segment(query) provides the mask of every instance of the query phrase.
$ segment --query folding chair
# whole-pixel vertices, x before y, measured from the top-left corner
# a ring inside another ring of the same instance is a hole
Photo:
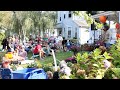
[[[34,52],[31,58],[34,59],[38,57],[39,57],[39,55],[35,55]]]

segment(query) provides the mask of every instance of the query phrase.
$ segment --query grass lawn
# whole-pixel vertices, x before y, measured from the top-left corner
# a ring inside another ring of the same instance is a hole
[[[72,56],[74,54],[71,52],[60,52],[56,53],[56,59],[62,61],[60,60],[65,60],[67,58]],[[48,56],[43,59],[45,60],[41,60],[39,61],[43,64],[46,63],[44,64],[51,63],[53,62],[53,56]],[[30,51],[28,54],[28,58],[31,58],[32,57],[32,53]],[[3,57],[5,54],[5,52],[0,52],[0,57]],[[39,56],[37,59],[39,60]]]
[[[72,57],[73,53],[74,52],[58,52],[58,54],[57,52],[55,56],[56,58],[56,59],[60,61],[63,60],[68,59],[66,58]],[[43,59],[45,60],[40,60],[41,64],[46,64],[51,63],[55,60],[53,60],[53,56],[48,56]],[[29,52],[28,54],[28,58],[29,60],[32,56],[32,52]],[[0,57],[3,57],[5,54],[5,52],[0,52]],[[41,58],[38,57],[37,59],[39,60]],[[84,52],[83,50],[82,54]]]
[[[56,59],[60,61],[63,60],[64,60],[69,57],[72,57],[73,53],[71,52],[60,52],[56,53]],[[43,59],[45,60],[40,60],[41,64],[46,64],[54,62],[53,61],[53,56],[48,56]],[[28,58],[29,58],[33,55],[32,54],[30,51],[28,54]],[[37,59],[39,60],[39,56]]]

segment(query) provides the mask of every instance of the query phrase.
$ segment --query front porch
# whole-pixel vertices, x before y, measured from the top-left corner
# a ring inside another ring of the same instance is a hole
[[[107,16],[107,20],[110,21],[118,22],[120,23],[120,11],[105,11],[107,12],[103,12],[99,14],[94,15],[91,17],[97,20],[99,20],[99,17],[105,15],[103,16]],[[110,23],[109,21],[109,26],[110,24]]]
[[[57,31],[57,35],[61,35],[60,34],[62,35],[62,28],[63,28],[61,23],[58,23],[55,27],[55,28]]]
[[[116,22],[120,23],[120,11],[105,11],[107,12],[103,12],[99,14],[97,14],[92,16],[94,19],[99,21],[99,17],[105,15],[103,16],[107,16],[107,21],[105,21],[109,24],[112,35],[112,39],[110,43],[113,44],[116,40],[116,35],[115,24]]]

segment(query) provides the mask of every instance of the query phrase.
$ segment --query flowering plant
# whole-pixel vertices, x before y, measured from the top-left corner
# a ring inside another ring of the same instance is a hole
[[[70,57],[66,59],[65,58],[65,62],[77,63],[77,61],[75,57]]]
[[[73,45],[73,47],[72,45],[70,49],[74,54],[75,55],[81,50],[79,46]]]

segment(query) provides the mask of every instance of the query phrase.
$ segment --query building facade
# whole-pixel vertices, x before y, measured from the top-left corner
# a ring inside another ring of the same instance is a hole
[[[80,17],[73,14],[72,11],[58,11],[57,24],[56,26],[57,30],[57,34],[59,35],[60,34],[66,39],[74,39],[74,38],[78,39],[81,44],[82,44],[86,43],[89,38],[89,31],[88,33],[89,29],[89,28],[86,22],[83,18],[80,18]]]

